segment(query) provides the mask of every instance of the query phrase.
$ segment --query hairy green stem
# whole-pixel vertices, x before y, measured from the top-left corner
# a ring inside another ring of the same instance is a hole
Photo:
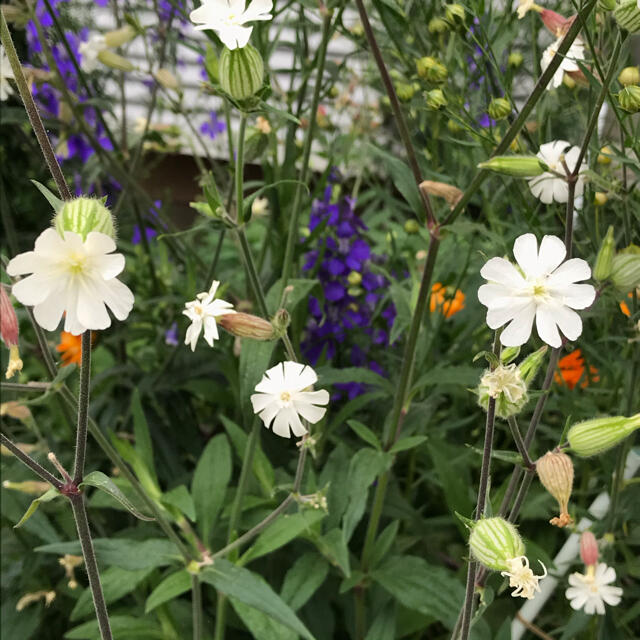
[[[244,222],[244,186],[243,182],[244,174],[244,158],[245,140],[247,121],[247,114],[242,111],[238,132],[236,156],[235,167],[236,165],[235,176],[236,217],[237,223],[241,226]]]
[[[87,330],[82,334],[81,343],[81,357],[80,380],[78,399],[78,403],[76,443],[73,480],[75,485],[79,485],[83,478],[85,465],[87,441],[88,418],[90,387],[91,349],[91,331]]]
[[[533,467],[533,463],[530,458],[519,428],[516,417],[512,415],[507,418],[507,419],[514,442],[519,453],[523,460],[524,465],[529,468]]]
[[[19,60],[4,14],[0,10],[0,36],[10,63],[20,96],[41,149],[42,153],[62,199],[67,200],[73,199],[61,169],[28,85]]]
[[[79,494],[69,497],[71,504],[83,555],[85,568],[87,573],[100,633],[102,640],[112,640],[112,636],[105,598],[103,593],[94,549],[83,494]]]
[[[202,636],[203,619],[202,610],[202,591],[200,579],[197,575],[192,575],[192,616],[193,632],[192,636],[193,640],[201,640]]]
[[[312,144],[317,122],[317,113],[320,99],[328,42],[332,31],[331,24],[332,12],[325,12],[323,16],[322,35],[316,69],[316,77],[312,101],[308,128],[305,135],[299,180],[296,186],[293,203],[290,213],[290,219],[281,278],[282,290],[286,287],[290,277],[294,259],[295,247],[298,240],[298,222],[302,198],[303,186],[307,183],[309,176],[309,162]]]
[[[63,488],[63,484],[48,471],[22,450],[6,436],[2,433],[0,433],[0,442],[17,458],[24,464],[37,474],[41,479],[50,484],[59,491]]]

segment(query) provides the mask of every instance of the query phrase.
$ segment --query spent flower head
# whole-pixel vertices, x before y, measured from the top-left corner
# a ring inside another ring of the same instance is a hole
[[[500,334],[500,342],[506,346],[518,346],[529,340],[535,319],[538,334],[543,341],[553,347],[561,347],[562,341],[558,327],[569,340],[576,340],[582,332],[582,322],[579,315],[572,309],[583,309],[589,307],[595,299],[595,288],[590,284],[575,284],[590,277],[591,271],[586,261],[575,257],[563,263],[566,256],[566,248],[561,239],[555,236],[544,236],[539,247],[535,236],[530,233],[519,236],[514,243],[514,253],[519,269],[506,259],[497,257],[490,259],[481,270],[481,275],[490,282],[481,286],[478,292],[479,301],[488,308],[487,323],[494,330],[507,324],[507,328]]]

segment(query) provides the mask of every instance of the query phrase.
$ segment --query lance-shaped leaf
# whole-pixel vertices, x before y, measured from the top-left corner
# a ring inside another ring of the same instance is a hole
[[[48,502],[62,495],[59,491],[52,487],[41,496],[33,500],[25,513],[20,520],[13,528],[17,528],[23,525],[35,512],[40,504]]]
[[[140,520],[149,521],[155,520],[154,518],[142,514],[129,500],[110,478],[100,471],[94,471],[86,475],[79,487],[91,486],[107,493],[123,505],[129,512]]]

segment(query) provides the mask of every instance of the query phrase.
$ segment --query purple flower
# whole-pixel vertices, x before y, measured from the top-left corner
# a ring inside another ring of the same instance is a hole
[[[205,121],[200,127],[200,132],[206,135],[212,139],[214,139],[220,134],[224,132],[226,127],[224,121],[218,119],[217,113],[215,111],[211,111],[209,115],[209,120]]]
[[[172,346],[178,346],[179,342],[178,335],[178,327],[177,322],[173,322],[171,326],[165,332],[165,344]]]
[[[135,225],[134,228],[132,238],[131,240],[132,244],[137,245],[142,242],[142,236],[139,225]],[[158,233],[155,229],[148,227],[144,227],[144,231],[147,241],[153,239]]]

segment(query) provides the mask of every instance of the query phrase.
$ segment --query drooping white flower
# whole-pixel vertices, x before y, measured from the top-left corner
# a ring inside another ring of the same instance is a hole
[[[77,336],[87,330],[102,330],[111,326],[111,319],[107,311],[107,306],[118,320],[125,320],[133,307],[134,297],[130,289],[115,277],[124,270],[125,260],[123,254],[114,254],[117,245],[108,235],[94,231],[87,234],[85,242],[76,232],[66,231],[59,233],[51,228],[41,233],[35,243],[34,250],[20,254],[12,259],[7,266],[7,273],[12,276],[32,274],[13,285],[12,293],[22,304],[33,306],[34,316],[39,325],[50,332],[56,329],[64,312],[65,316],[64,330]]]
[[[95,70],[98,66],[98,55],[103,51],[107,49],[106,41],[104,36],[93,32],[89,37],[87,41],[81,42],[78,49],[81,57],[81,67],[83,71],[89,73]]]
[[[561,203],[567,203],[569,195],[568,181],[563,177],[568,175],[567,169],[572,173],[575,169],[580,153],[580,148],[576,146],[571,146],[569,142],[562,140],[558,140],[543,144],[536,156],[548,166],[550,170],[528,180],[528,184],[532,194],[546,204],[554,202]],[[575,187],[574,202],[576,209],[581,208],[584,191],[584,178],[579,172]],[[580,172],[584,166],[584,162],[581,163]]]
[[[519,269],[508,260],[497,257],[492,258],[481,268],[481,275],[490,282],[481,286],[478,292],[479,301],[488,308],[487,323],[493,330],[510,323],[499,337],[504,346],[520,346],[529,339],[535,318],[538,335],[543,341],[553,347],[560,347],[562,343],[558,327],[569,341],[577,339],[582,332],[582,322],[579,316],[573,309],[583,309],[589,307],[595,299],[595,288],[590,284],[575,284],[591,277],[591,270],[586,261],[575,257],[563,263],[566,256],[566,247],[560,238],[548,235],[543,237],[539,251],[536,237],[531,233],[522,235],[516,239],[513,250]]]
[[[4,101],[8,99],[8,97],[14,93],[14,89],[8,81],[9,79],[14,80],[14,75],[8,57],[5,51],[4,46],[0,44],[0,101]]]
[[[515,588],[511,595],[514,597],[522,597],[528,599],[534,599],[536,591],[540,591],[539,580],[547,576],[547,569],[540,560],[544,573],[538,576],[533,574],[527,556],[520,556],[506,561],[509,567],[509,571],[502,571],[501,575],[510,578],[509,586]]]
[[[195,30],[214,30],[225,45],[229,50],[246,47],[253,29],[244,25],[250,22],[271,20],[272,0],[252,0],[245,9],[245,0],[202,0],[201,6],[190,13],[190,20],[196,24]]]
[[[185,340],[185,344],[190,344],[192,351],[195,351],[196,343],[204,326],[204,337],[209,346],[213,347],[214,340],[220,339],[215,318],[223,315],[235,313],[232,303],[219,299],[214,299],[215,295],[220,283],[219,281],[213,281],[209,291],[197,294],[196,299],[186,303],[183,312],[191,321],[191,325],[187,329]]]
[[[580,68],[577,62],[585,59],[585,46],[581,39],[577,37],[570,46],[554,74],[550,82],[547,86],[547,91],[558,87],[562,84],[565,72],[572,72],[579,71]],[[541,69],[543,73],[547,68],[556,54],[564,38],[564,34],[553,43],[546,48],[542,55],[541,64]]]
[[[291,361],[287,361],[278,364],[267,371],[255,388],[256,393],[251,396],[254,413],[258,414],[268,429],[273,421],[273,432],[280,436],[289,438],[292,431],[295,436],[301,437],[308,432],[301,421],[301,417],[313,424],[321,420],[327,410],[325,406],[329,401],[329,394],[326,390],[312,391],[307,389],[317,382],[317,375],[311,367]]]
[[[570,602],[571,607],[575,610],[584,609],[585,614],[592,615],[596,613],[602,616],[605,612],[605,604],[616,607],[620,602],[623,591],[620,587],[610,586],[616,579],[615,570],[604,563],[587,566],[586,574],[574,573],[569,576],[570,587],[566,590],[565,595]]]

